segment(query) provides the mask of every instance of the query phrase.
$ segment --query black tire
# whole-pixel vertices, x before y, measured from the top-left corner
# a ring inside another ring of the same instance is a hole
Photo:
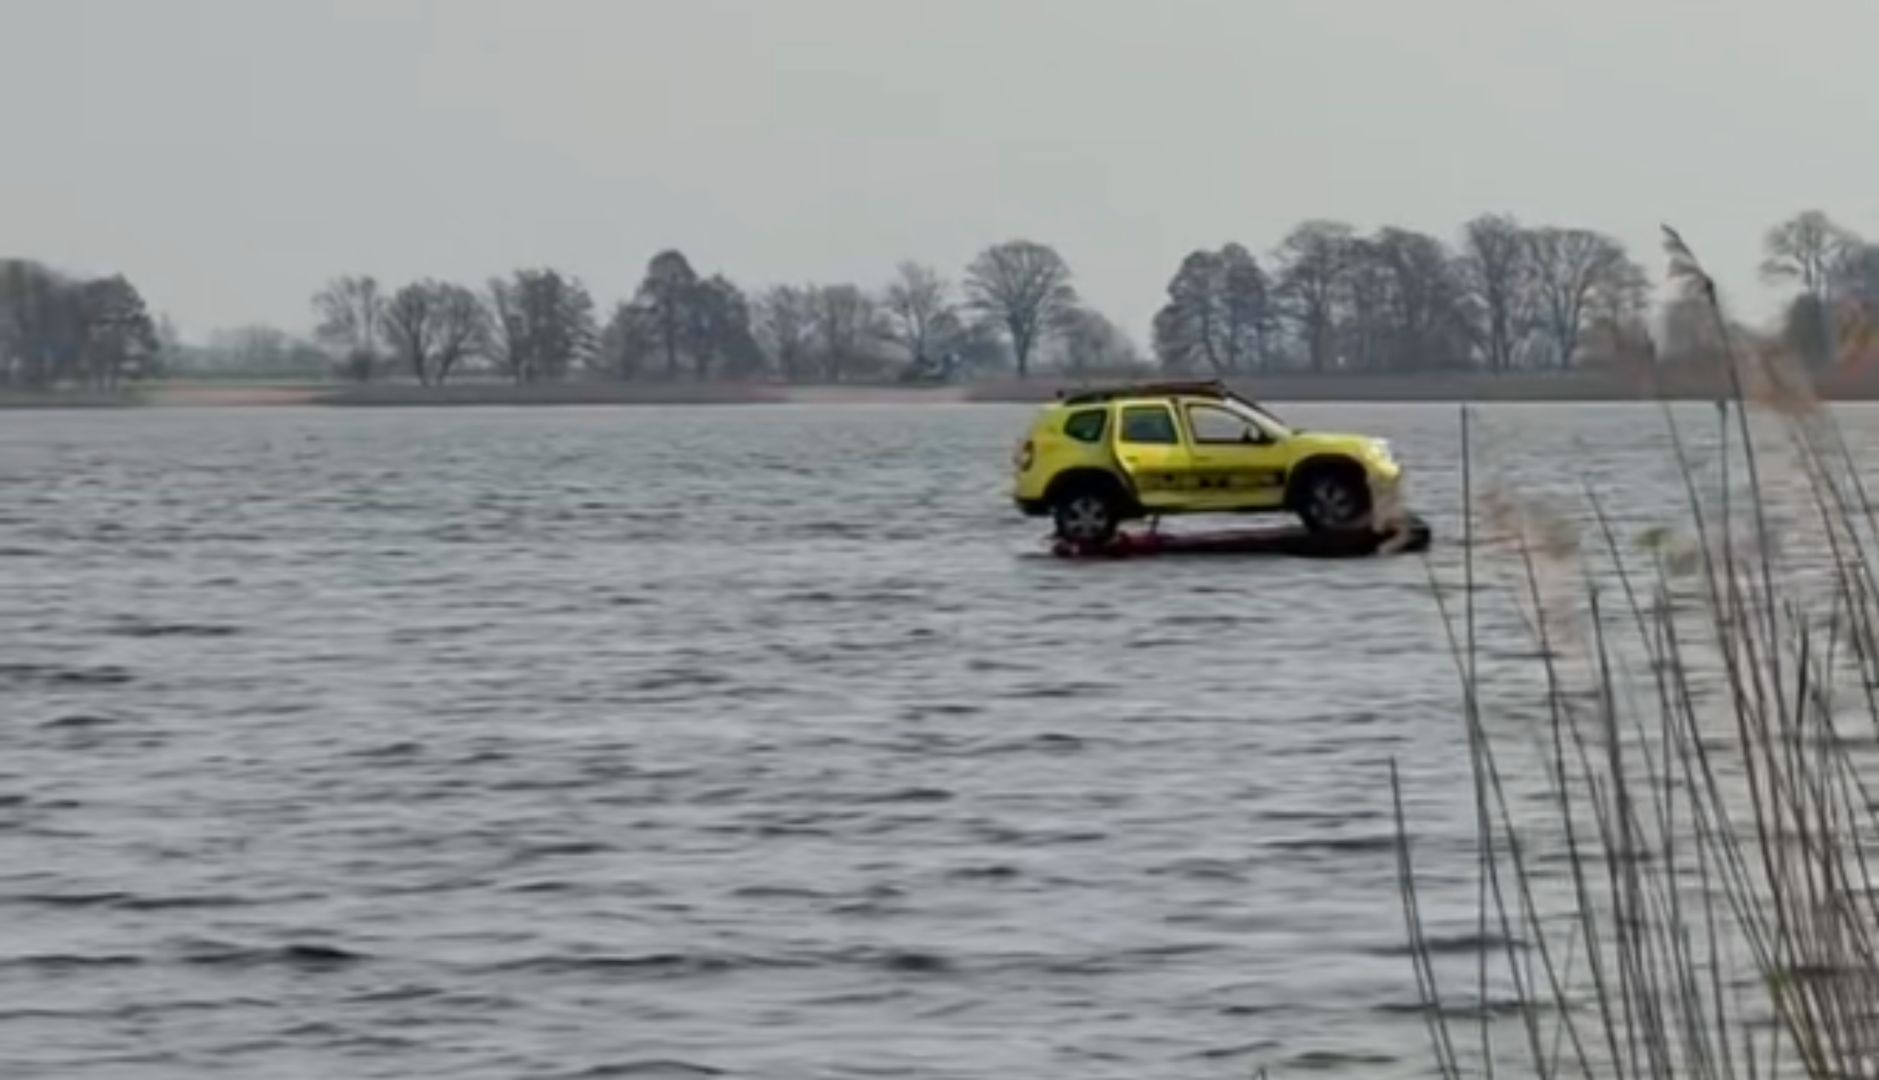
[[[1118,501],[1113,494],[1096,485],[1077,485],[1057,496],[1052,506],[1057,538],[1069,543],[1090,546],[1099,546],[1108,542],[1116,533],[1120,517]]]
[[[1295,510],[1308,529],[1315,533],[1352,531],[1366,527],[1369,523],[1371,504],[1369,489],[1358,469],[1322,468],[1302,477],[1294,498]]]

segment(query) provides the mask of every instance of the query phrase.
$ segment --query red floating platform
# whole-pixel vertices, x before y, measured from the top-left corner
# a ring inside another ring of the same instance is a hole
[[[1056,538],[1051,541],[1052,554],[1065,558],[1125,558],[1162,555],[1274,555],[1304,558],[1352,558],[1427,550],[1432,538],[1428,525],[1412,515],[1400,529],[1378,533],[1366,530],[1314,533],[1300,526],[1271,527],[1175,534],[1155,532],[1121,532],[1101,545],[1082,545]]]

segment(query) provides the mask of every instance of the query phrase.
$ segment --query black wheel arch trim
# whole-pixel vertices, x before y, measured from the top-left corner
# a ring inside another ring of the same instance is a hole
[[[1084,466],[1068,469],[1054,477],[1047,486],[1043,500],[1046,505],[1054,505],[1068,491],[1087,486],[1107,489],[1116,499],[1118,512],[1123,516],[1131,516],[1139,511],[1139,504],[1131,487],[1113,472],[1104,469]]]

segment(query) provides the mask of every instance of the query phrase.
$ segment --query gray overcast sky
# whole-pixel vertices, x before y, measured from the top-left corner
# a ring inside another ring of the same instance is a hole
[[[900,258],[917,257],[954,275],[980,246],[1020,235],[1057,245],[1089,300],[1143,338],[1168,276],[1186,250],[1237,239],[1261,253],[1305,216],[1401,224],[1452,238],[1463,219],[1488,209],[1613,232],[1658,276],[1657,222],[1677,224],[1751,316],[1770,309],[1753,275],[1761,230],[1799,208],[1819,205],[1855,228],[1879,230],[1879,145],[1871,138],[1879,3],[1852,0],[861,0],[0,0],[0,250],[83,271],[123,270],[190,333],[257,319],[304,329],[310,292],[335,272],[368,271],[392,283],[425,274],[476,282],[519,265],[551,264],[584,277],[604,306],[631,290],[649,255],[669,245],[753,288],[784,280],[884,281]]]

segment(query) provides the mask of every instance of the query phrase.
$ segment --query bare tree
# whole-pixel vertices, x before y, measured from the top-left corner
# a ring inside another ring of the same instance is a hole
[[[821,352],[823,373],[829,382],[839,382],[862,362],[878,333],[877,311],[871,299],[855,285],[822,286],[816,290],[814,308],[817,343]]]
[[[340,277],[332,281],[313,298],[313,306],[320,321],[314,334],[318,340],[341,353],[348,375],[361,381],[369,381],[376,372],[385,301],[375,278],[367,275]]]
[[[1439,239],[1409,230],[1386,227],[1365,245],[1379,274],[1382,304],[1376,315],[1383,337],[1379,358],[1384,366],[1401,371],[1465,365],[1468,361],[1473,328],[1468,313],[1466,288],[1456,262]]]
[[[1240,244],[1230,242],[1221,249],[1221,278],[1219,285],[1229,365],[1237,370],[1264,368],[1270,363],[1272,354],[1272,332],[1276,322],[1271,281],[1252,254]]]
[[[1810,209],[1772,228],[1764,235],[1764,259],[1761,268],[1764,279],[1773,282],[1795,282],[1802,292],[1790,302],[1786,317],[1785,337],[1814,365],[1825,366],[1836,350],[1834,319],[1842,287],[1856,284],[1852,271],[1863,262],[1863,243],[1856,234],[1832,221],[1824,212]]]
[[[1334,350],[1338,300],[1351,259],[1352,231],[1347,224],[1317,220],[1300,224],[1282,242],[1278,252],[1280,291],[1304,347],[1312,370],[1321,372],[1327,369]]]
[[[393,360],[408,368],[420,385],[428,386],[431,382],[432,336],[435,324],[433,309],[435,294],[432,281],[411,283],[398,290],[385,305],[382,317],[383,335],[392,353]]]
[[[646,361],[659,350],[652,318],[646,308],[634,302],[620,302],[602,333],[595,359],[598,370],[607,375],[623,380],[637,379],[642,375]]]
[[[1012,370],[1013,366],[1009,345],[1003,331],[982,319],[965,322],[955,339],[948,343],[947,364],[954,373],[985,376]]]
[[[1171,371],[1188,371],[1204,365],[1215,374],[1230,375],[1266,365],[1269,358],[1273,313],[1269,280],[1252,255],[1240,244],[1227,244],[1218,252],[1196,251],[1187,256],[1168,287],[1169,299],[1154,319],[1155,351],[1162,366]]]
[[[1558,368],[1571,368],[1576,360],[1587,321],[1588,310],[1600,289],[1622,289],[1641,275],[1617,241],[1585,229],[1543,228],[1528,234],[1539,328]]]
[[[637,295],[637,301],[648,315],[658,346],[665,359],[665,376],[677,380],[681,371],[681,356],[686,352],[687,338],[695,322],[694,308],[700,283],[698,276],[682,253],[675,250],[660,252],[651,260]]]
[[[294,338],[277,328],[262,324],[212,330],[203,346],[179,353],[179,367],[205,374],[309,378],[329,377],[333,370],[332,358],[312,343]]]
[[[1063,356],[1062,367],[1076,376],[1092,372],[1114,372],[1138,367],[1142,361],[1134,342],[1103,314],[1092,309],[1079,306],[1067,310],[1060,318],[1056,333]]]
[[[1352,237],[1344,247],[1342,275],[1333,294],[1334,346],[1339,365],[1364,371],[1381,370],[1390,363],[1393,330],[1392,315],[1395,280],[1381,250],[1373,238]]]
[[[35,387],[50,385],[56,378],[55,352],[48,334],[53,322],[53,313],[69,286],[59,275],[37,262],[23,259],[0,259],[0,382]]]
[[[472,290],[462,285],[446,283],[438,286],[433,306],[433,330],[434,352],[432,369],[436,384],[442,385],[462,361],[470,357],[484,355],[489,350],[492,331],[489,313]]]
[[[497,277],[488,282],[487,295],[492,327],[493,361],[518,384],[528,381],[527,370],[531,364],[528,332],[517,284],[513,280]]]
[[[695,379],[710,379],[714,372],[746,377],[761,370],[763,359],[752,330],[750,304],[740,289],[721,274],[702,279],[681,252],[669,250],[653,257],[633,303],[663,358],[666,378],[678,379],[688,360]]]
[[[1530,320],[1531,276],[1530,248],[1525,231],[1511,216],[1483,215],[1464,226],[1462,267],[1468,290],[1480,309],[1482,349],[1489,370],[1498,373],[1508,371],[1513,365],[1521,339],[1525,337]]]
[[[909,362],[916,370],[927,370],[933,365],[935,347],[944,339],[957,331],[958,319],[951,300],[949,285],[934,269],[912,262],[902,262],[898,268],[898,277],[886,290],[885,303],[891,335],[906,351]]]
[[[1647,368],[1657,363],[1657,347],[1647,317],[1651,304],[1651,282],[1642,267],[1621,254],[1599,281],[1588,300],[1581,362],[1630,369]]]
[[[763,355],[752,330],[750,305],[740,289],[721,274],[698,283],[690,300],[686,334],[686,349],[693,359],[696,377],[702,381],[715,373],[740,378],[759,374],[763,365]]]
[[[124,377],[142,375],[154,364],[160,349],[155,326],[138,291],[121,275],[87,282],[82,286],[78,298],[83,327],[80,353],[85,381],[96,389],[114,389]]]
[[[157,327],[136,287],[121,275],[95,279],[72,279],[31,260],[0,259],[0,384],[11,383],[37,388],[76,383],[98,389],[114,389],[123,380],[152,376],[157,372],[163,346]]]
[[[779,374],[791,381],[799,381],[807,377],[817,335],[817,291],[814,287],[776,286],[767,291],[757,302],[756,329],[762,343],[774,361]]]
[[[518,270],[509,280],[497,279],[490,284],[490,300],[500,347],[497,358],[517,385],[562,379],[572,367],[590,361],[599,337],[594,325],[591,296],[580,282],[550,269]]]
[[[461,286],[428,279],[401,287],[386,304],[382,317],[383,336],[397,362],[408,369],[422,386],[443,384],[462,359],[483,350],[489,333],[488,313],[473,292]]]
[[[1035,346],[1050,333],[1063,314],[1078,301],[1067,263],[1050,247],[1029,241],[1019,240],[999,244],[981,253],[968,268],[967,288],[975,307],[1002,325],[1010,340],[1019,379],[1028,377],[1029,360]]]
[[[1831,271],[1830,289],[1834,300],[1853,304],[1869,316],[1879,311],[1879,245],[1858,242],[1848,246],[1835,258]]]
[[[1764,238],[1764,260],[1760,269],[1767,281],[1798,281],[1803,291],[1823,301],[1828,300],[1835,265],[1848,252],[1859,247],[1859,239],[1855,234],[1835,223],[1823,212],[1811,209],[1768,230]]]
[[[1168,300],[1156,314],[1153,325],[1154,349],[1162,367],[1171,372],[1189,372],[1204,366],[1216,374],[1226,374],[1229,369],[1222,337],[1225,318],[1220,308],[1218,282],[1221,276],[1220,256],[1210,251],[1198,250],[1187,255],[1167,287]]]

